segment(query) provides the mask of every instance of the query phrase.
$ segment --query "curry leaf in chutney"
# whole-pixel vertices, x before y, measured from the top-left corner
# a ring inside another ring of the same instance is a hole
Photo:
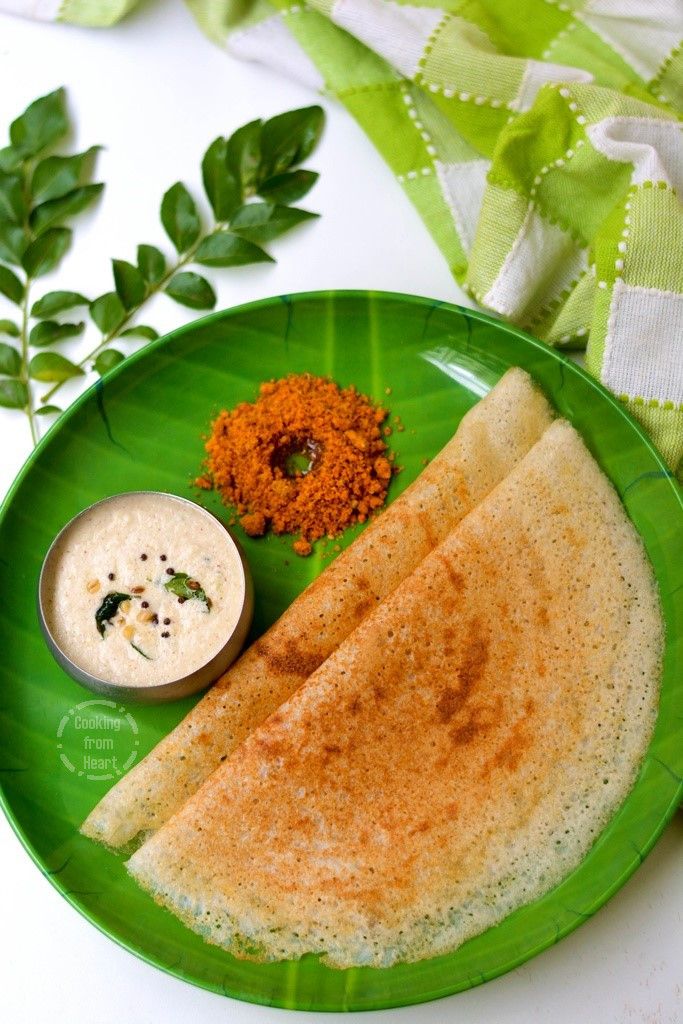
[[[131,641],[130,646],[140,655],[147,660],[152,660],[150,656],[145,653],[141,648]]]
[[[132,599],[130,594],[118,592],[110,592],[103,597],[101,603],[95,613],[95,620],[98,631],[103,638],[105,634],[105,626],[117,613],[120,605],[123,601]]]
[[[164,588],[184,600],[195,599],[199,600],[205,603],[208,611],[210,608],[210,600],[201,586],[198,581],[192,578],[186,573],[176,573],[164,584]]]

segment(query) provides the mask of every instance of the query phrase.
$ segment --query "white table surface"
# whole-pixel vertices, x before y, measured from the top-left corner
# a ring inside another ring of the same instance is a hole
[[[75,129],[74,145],[105,144],[98,169],[108,189],[96,210],[80,216],[73,250],[46,287],[67,287],[94,295],[111,288],[108,257],[134,258],[134,246],[143,240],[167,247],[158,220],[158,202],[165,188],[179,177],[199,193],[199,161],[209,141],[249,120],[315,101],[309,91],[258,66],[236,62],[202,37],[179,0],[149,3],[119,27],[101,32],[38,24],[0,15],[0,124],[2,131],[30,100],[62,84],[67,87]],[[641,869],[599,914],[558,945],[498,981],[436,1003],[376,1014],[385,1022],[412,1022],[602,1024],[670,1024],[683,1020],[683,816],[679,813]],[[0,1016],[17,1024],[47,1020],[77,1024],[224,1022],[235,1024],[308,1021],[312,1015],[255,1007],[199,990],[146,965],[98,932],[68,906],[29,860],[4,818],[0,815],[0,875],[2,879]],[[411,292],[453,301],[465,301],[418,217],[363,133],[340,107],[325,101],[329,120],[324,141],[310,164],[321,172],[321,180],[304,204],[322,213],[322,219],[275,243],[276,266],[212,272],[221,308],[271,294],[321,288],[371,288]],[[4,492],[31,448],[27,426],[21,414],[0,410],[0,491]],[[193,316],[163,297],[146,319],[164,331]],[[67,355],[85,351],[92,337],[61,348]]]

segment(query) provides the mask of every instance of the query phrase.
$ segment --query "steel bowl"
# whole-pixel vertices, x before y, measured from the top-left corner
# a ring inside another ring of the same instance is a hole
[[[54,539],[44,558],[38,582],[37,605],[39,623],[47,645],[58,664],[76,681],[91,691],[111,698],[144,704],[163,703],[192,695],[206,688],[222,674],[236,658],[244,645],[253,617],[253,583],[247,559],[240,545],[231,532],[219,518],[195,502],[168,492],[146,490],[125,492],[104,499],[89,506],[67,522]],[[244,593],[243,603],[236,625],[220,650],[204,664],[187,675],[163,683],[135,686],[95,676],[75,663],[58,644],[49,627],[45,613],[45,598],[51,558],[59,541],[77,520],[89,513],[92,508],[117,501],[124,497],[145,494],[169,498],[188,505],[220,527],[238,554],[243,575]]]

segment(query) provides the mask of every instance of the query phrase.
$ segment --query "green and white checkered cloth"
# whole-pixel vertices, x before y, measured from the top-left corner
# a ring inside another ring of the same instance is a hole
[[[477,302],[560,348],[585,348],[588,369],[622,399],[649,431],[671,466],[681,472],[683,464],[683,151],[679,113],[683,108],[683,6],[680,0],[427,0],[415,4],[382,0],[186,0],[203,31],[238,57],[260,61],[339,99],[368,134],[419,211],[458,280]],[[36,16],[97,25],[111,24],[135,5],[135,0],[0,0],[0,8]]]

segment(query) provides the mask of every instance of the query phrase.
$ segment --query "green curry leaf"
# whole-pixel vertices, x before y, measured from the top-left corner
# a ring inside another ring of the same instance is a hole
[[[33,173],[30,189],[35,204],[40,204],[63,197],[81,185],[85,184],[96,155],[100,147],[94,146],[84,152],[68,156],[50,155],[38,163]]]
[[[175,275],[168,284],[165,290],[167,294],[180,303],[193,309],[212,309],[216,302],[216,295],[210,283],[203,277],[193,272],[182,272]]]
[[[124,319],[126,311],[124,306],[116,292],[109,292],[95,299],[90,306],[91,317],[104,335],[110,334]]]
[[[48,318],[78,306],[89,306],[89,300],[81,293],[66,291],[53,291],[47,293],[35,302],[31,309],[31,316],[37,318]]]
[[[43,202],[33,210],[30,217],[30,223],[33,230],[39,235],[51,227],[60,225],[66,220],[80,212],[93,202],[102,191],[105,186],[101,183],[94,183],[77,188],[62,197]]]
[[[198,240],[201,230],[201,225],[196,205],[188,190],[182,182],[176,182],[164,195],[161,205],[161,220],[167,234],[179,253],[184,253]]]
[[[307,220],[317,218],[318,214],[294,207],[279,205],[274,205],[268,202],[252,202],[244,205],[237,210],[230,223],[231,230],[254,243],[264,243],[270,241],[301,223]]]
[[[22,361],[19,352],[9,344],[0,341],[0,375],[14,378],[18,377],[21,372]]]
[[[10,337],[18,338],[20,335],[20,330],[17,323],[8,319],[2,319],[0,322],[0,333]]]
[[[153,660],[150,656],[145,653],[141,648],[131,641],[130,646],[140,655],[147,660]]]
[[[164,588],[184,600],[195,599],[199,600],[205,603],[208,611],[210,608],[210,600],[201,586],[198,581],[194,579],[187,574],[188,573],[176,573],[164,584]]]
[[[21,261],[24,268],[29,277],[37,277],[45,274],[52,270],[59,262],[68,248],[72,237],[72,231],[63,227],[50,227],[31,242],[24,252]]]
[[[245,196],[253,192],[259,177],[259,171],[261,156],[261,139],[262,121],[258,119],[248,123],[236,130],[227,141],[227,150],[226,154],[227,166],[241,187],[242,195]]]
[[[137,324],[128,328],[121,332],[120,337],[141,337],[148,341],[156,340],[159,336],[158,332],[153,327],[142,324]]]
[[[227,158],[228,143],[224,138],[218,137],[207,150],[202,161],[202,176],[205,190],[217,221],[222,222],[227,221],[242,200],[242,192],[240,182],[232,170],[228,167]]]
[[[66,111],[65,92],[62,87],[36,100],[17,118],[11,124],[9,134],[13,149],[24,157],[34,156],[66,135],[69,127]]]
[[[4,221],[0,220],[0,258],[16,266],[21,266],[22,262],[22,257],[26,248],[28,239],[24,229],[18,225],[14,224],[9,221]]]
[[[263,124],[261,132],[261,166],[264,178],[280,174],[299,164],[309,156],[319,141],[324,123],[324,112],[319,105],[312,106],[286,112],[272,118]]]
[[[84,371],[65,357],[58,353],[48,352],[41,352],[32,357],[28,368],[29,376],[35,380],[52,383],[65,381],[74,377],[83,375]]]
[[[208,266],[222,267],[237,266],[262,262],[274,262],[272,257],[252,241],[233,233],[221,230],[205,238],[199,246],[195,258],[198,263]]]
[[[16,409],[25,409],[28,403],[28,390],[26,384],[22,381],[14,379],[2,379],[0,382],[0,407]]]
[[[114,259],[112,263],[116,291],[125,309],[130,310],[141,304],[144,299],[146,290],[145,280],[141,270],[127,261]]]
[[[74,323],[61,323],[51,320],[44,320],[38,322],[32,329],[29,336],[29,343],[36,347],[46,347],[59,341],[75,337],[81,334],[85,326],[84,322]]]
[[[104,639],[106,623],[110,621],[117,613],[120,605],[123,601],[131,599],[131,595],[119,592],[109,592],[103,599],[95,613],[95,620],[98,632]]]
[[[119,351],[113,348],[104,350],[98,354],[93,364],[93,369],[101,375],[106,373],[119,363],[124,360],[125,356]]]
[[[10,269],[0,264],[0,293],[7,297],[10,301],[16,304],[21,303],[24,293],[24,287],[21,282]]]
[[[138,267],[144,278],[151,285],[157,284],[163,277],[166,267],[166,261],[162,252],[157,248],[153,246],[145,244],[139,244],[137,251],[137,261]]]
[[[287,204],[297,201],[307,194],[319,178],[318,173],[303,169],[297,170],[276,175],[263,182],[258,189],[258,194],[265,199],[276,203]]]

